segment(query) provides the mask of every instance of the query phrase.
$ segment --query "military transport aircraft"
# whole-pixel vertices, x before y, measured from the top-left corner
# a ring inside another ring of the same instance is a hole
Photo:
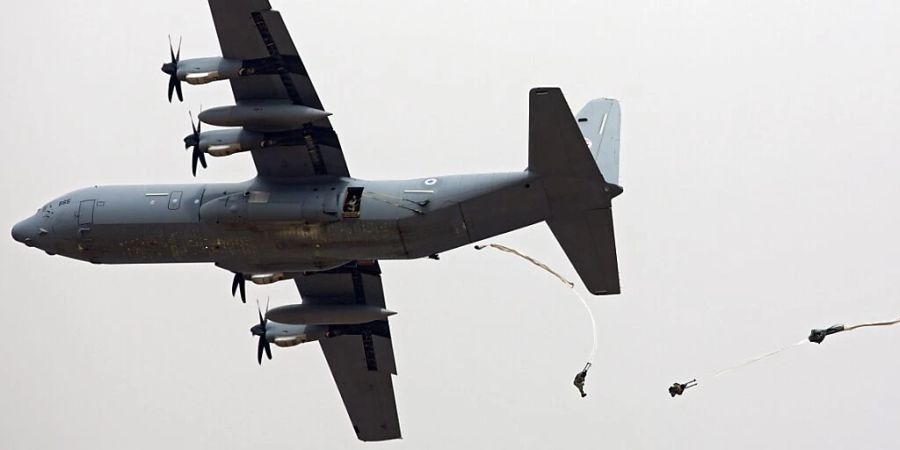
[[[559,88],[536,88],[530,91],[528,166],[523,172],[430,177],[409,180],[371,181],[351,178],[339,141],[281,17],[266,0],[209,0],[223,57],[180,60],[180,48],[162,68],[170,77],[168,93],[182,99],[181,80],[194,85],[229,79],[236,105],[211,108],[198,115],[201,123],[228,128],[201,132],[199,123],[184,141],[192,150],[193,165],[206,165],[205,155],[223,156],[250,151],[259,175],[249,181],[227,184],[96,186],[74,191],[44,204],[35,215],[14,225],[13,239],[51,254],[102,264],[210,262],[235,274],[232,295],[238,288],[244,301],[246,280],[259,284],[291,279],[295,282],[303,303],[269,310],[250,331],[259,338],[257,358],[271,357],[270,343],[283,347],[319,341],[358,438],[367,442],[401,437],[392,383],[396,369],[388,321],[378,260],[423,258],[546,220],[588,290],[595,295],[620,293],[610,200],[622,192],[618,182],[620,112],[616,100],[593,100],[574,118]]]

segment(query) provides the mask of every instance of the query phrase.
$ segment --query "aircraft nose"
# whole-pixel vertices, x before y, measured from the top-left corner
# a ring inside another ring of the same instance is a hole
[[[21,221],[14,225],[11,231],[12,236],[16,241],[24,243],[29,246],[33,240],[32,233],[29,232],[29,228],[28,219]]]

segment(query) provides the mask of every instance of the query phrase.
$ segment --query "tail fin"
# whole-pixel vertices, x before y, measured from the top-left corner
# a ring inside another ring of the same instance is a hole
[[[619,111],[616,100],[596,100],[588,104],[579,115],[579,123],[575,120],[559,88],[536,88],[530,92],[529,147],[529,171],[541,177],[550,207],[550,216],[547,223],[588,290],[595,295],[620,294],[619,276],[610,200],[623,191],[615,183],[618,179],[618,149]]]
[[[584,106],[576,116],[579,128],[606,182],[613,184],[619,184],[619,137],[621,122],[621,114],[618,102],[613,99],[595,99]]]
[[[529,171],[542,175],[575,177],[594,179],[599,174],[607,184],[617,185],[619,177],[619,135],[621,116],[618,101],[611,99],[597,99],[588,103],[578,114],[577,124],[562,93],[559,88],[534,88],[530,94],[529,145]]]

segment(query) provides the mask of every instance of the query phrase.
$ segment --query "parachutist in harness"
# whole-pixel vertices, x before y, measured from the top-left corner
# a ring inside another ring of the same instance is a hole
[[[811,330],[808,340],[815,343],[822,343],[826,336],[840,332],[853,330],[868,327],[879,327],[895,325],[900,323],[900,318],[893,320],[877,322],[860,323],[860,324],[846,326],[840,324],[834,325],[826,329],[815,329]]]
[[[845,327],[842,325],[834,325],[826,329],[815,329],[811,330],[808,340],[814,343],[821,344],[827,335],[834,334],[845,330]]]
[[[667,389],[668,391],[673,398],[677,395],[682,395],[686,389],[697,385],[696,379],[691,380],[686,383],[675,383]]]
[[[584,386],[588,370],[589,370],[592,364],[589,361],[585,366],[583,370],[576,375],[573,383],[579,391],[582,398],[588,396],[584,391]]]

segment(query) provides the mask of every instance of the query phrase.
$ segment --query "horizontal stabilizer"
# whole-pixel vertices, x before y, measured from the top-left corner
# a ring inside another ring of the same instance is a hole
[[[620,293],[619,275],[611,209],[605,208],[585,211],[569,217],[548,220],[548,225],[589,292],[595,295],[611,295]]]

